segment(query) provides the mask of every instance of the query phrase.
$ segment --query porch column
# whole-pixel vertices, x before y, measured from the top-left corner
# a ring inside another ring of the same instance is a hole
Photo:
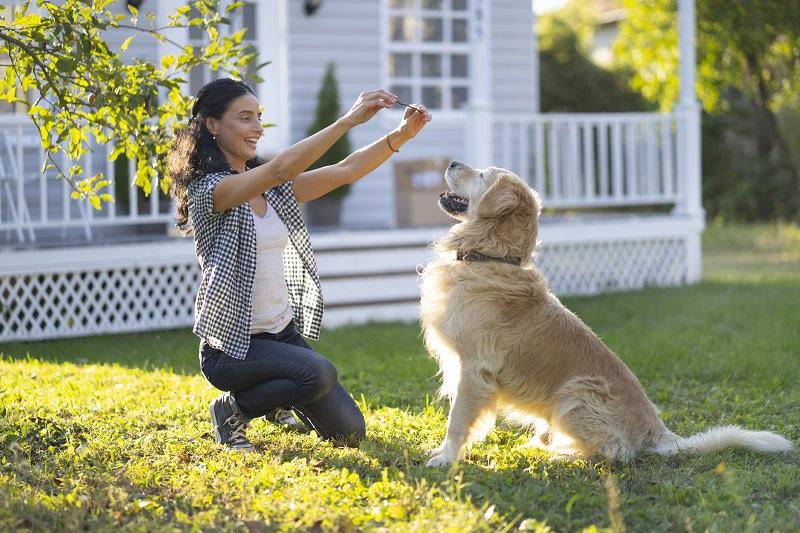
[[[679,186],[678,190],[682,197],[676,207],[675,212],[695,220],[699,230],[688,238],[687,246],[687,281],[691,283],[699,281],[701,276],[701,244],[700,237],[704,224],[704,213],[701,196],[701,151],[700,108],[695,91],[696,75],[695,0],[678,0],[679,30],[679,100],[676,110],[678,121],[678,174]]]
[[[288,8],[286,0],[262,0],[256,3],[257,14],[259,54],[255,61],[259,63],[271,60],[271,64],[264,67],[258,73],[264,80],[256,89],[263,110],[262,121],[276,124],[264,130],[263,136],[259,143],[259,154],[274,155],[291,144],[291,129],[289,107],[288,40]]]
[[[490,0],[475,0],[472,2],[471,33],[470,78],[472,80],[466,136],[466,153],[464,163],[477,168],[484,168],[493,165],[492,159],[491,82],[492,78],[491,53]]]

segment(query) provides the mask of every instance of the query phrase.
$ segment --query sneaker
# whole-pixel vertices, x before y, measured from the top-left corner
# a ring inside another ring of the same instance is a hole
[[[294,429],[303,430],[307,428],[304,423],[298,419],[294,412],[290,409],[286,408],[277,408],[263,416],[268,421],[288,426]]]
[[[214,429],[216,442],[234,450],[247,451],[253,451],[256,450],[246,437],[245,432],[248,424],[248,420],[241,412],[229,392],[225,392],[211,402],[210,407],[211,422]]]

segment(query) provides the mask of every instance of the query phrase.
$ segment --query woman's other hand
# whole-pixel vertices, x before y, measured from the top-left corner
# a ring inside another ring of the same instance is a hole
[[[426,124],[430,122],[432,117],[425,107],[421,105],[413,105],[405,108],[405,112],[398,128],[402,136],[409,140],[414,137],[424,128]]]
[[[341,119],[351,127],[364,123],[371,119],[380,109],[389,108],[397,102],[397,97],[390,93],[381,89],[361,93],[348,112]]]

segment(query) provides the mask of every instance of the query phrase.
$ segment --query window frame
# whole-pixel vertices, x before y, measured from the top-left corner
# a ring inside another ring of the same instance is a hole
[[[381,74],[382,86],[389,90],[395,85],[410,85],[412,92],[412,102],[422,103],[422,88],[426,86],[436,86],[442,88],[442,107],[433,110],[438,118],[463,120],[469,111],[469,98],[466,105],[456,109],[452,107],[452,88],[463,87],[467,89],[470,99],[473,95],[472,36],[474,20],[469,0],[465,10],[451,10],[450,0],[443,0],[442,10],[430,10],[422,9],[422,0],[412,0],[413,4],[412,8],[394,8],[390,6],[391,0],[381,0]],[[412,16],[414,21],[412,41],[392,41],[390,24],[392,16]],[[421,40],[422,20],[427,16],[441,18],[443,22],[442,29],[443,41],[425,42]],[[389,74],[391,53],[406,53],[411,55],[411,76],[394,77]],[[422,58],[423,54],[434,54],[442,57],[442,77],[422,77]],[[454,55],[465,55],[467,63],[467,76],[463,78],[452,77],[450,57]],[[453,19],[463,19],[467,21],[467,39],[463,42],[455,42],[451,40]],[[396,119],[402,111],[392,110],[392,118]]]

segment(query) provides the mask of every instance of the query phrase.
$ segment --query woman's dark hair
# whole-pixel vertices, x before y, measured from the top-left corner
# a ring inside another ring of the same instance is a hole
[[[176,226],[185,231],[189,231],[191,227],[188,210],[188,186],[193,179],[211,172],[232,170],[216,141],[207,128],[204,119],[209,116],[218,119],[226,112],[233,100],[247,93],[255,95],[254,91],[243,81],[230,78],[221,78],[212,81],[202,87],[198,92],[192,110],[192,116],[187,126],[176,130],[172,144],[166,158],[167,171],[172,180],[171,193],[176,202]],[[260,159],[255,158],[247,162],[247,167],[251,168],[263,163]]]

